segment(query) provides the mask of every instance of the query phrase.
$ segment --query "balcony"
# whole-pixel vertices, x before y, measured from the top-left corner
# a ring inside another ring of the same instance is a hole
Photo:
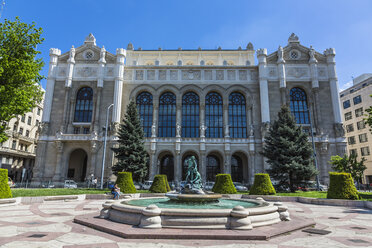
[[[35,158],[35,154],[31,152],[20,150],[10,148],[6,147],[0,147],[0,153],[3,154],[15,156],[17,156],[29,158]]]

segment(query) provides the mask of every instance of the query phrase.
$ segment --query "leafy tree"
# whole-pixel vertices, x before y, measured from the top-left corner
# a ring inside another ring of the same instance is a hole
[[[113,167],[112,169],[115,175],[122,171],[131,172],[134,180],[138,182],[142,182],[145,180],[148,173],[147,163],[148,161],[148,155],[145,150],[144,143],[144,132],[140,120],[136,105],[132,100],[128,105],[124,120],[120,125],[118,133],[118,139],[119,147],[113,149],[113,150],[118,161]]]
[[[291,192],[295,191],[302,181],[307,180],[317,174],[312,162],[312,148],[308,140],[308,136],[299,125],[298,127],[287,105],[283,105],[279,111],[277,120],[273,122],[265,138],[265,143],[263,149],[262,155],[266,157],[271,167],[268,171],[270,175],[274,180],[278,181],[280,185],[286,185],[290,188]]]
[[[331,159],[330,163],[335,171],[340,172],[350,173],[354,180],[359,183],[362,181],[364,171],[368,168],[363,163],[367,160],[363,157],[358,163],[357,159],[357,155],[352,153],[349,157],[347,154],[344,154],[344,157],[336,156],[332,156]]]
[[[34,23],[30,24],[22,23],[17,16],[14,21],[6,20],[0,24],[0,115],[0,143],[4,141],[8,138],[5,132],[9,121],[13,118],[24,114],[41,102],[43,93],[40,85],[40,81],[43,77],[39,73],[44,64],[41,58],[36,58],[40,52],[36,50],[37,45],[41,43],[45,39],[41,38],[42,28],[36,28]]]
[[[369,108],[365,110],[367,113],[366,117],[367,116],[364,120],[365,120],[365,123],[369,125],[370,129],[369,129],[372,134],[372,106],[369,107]],[[369,96],[372,97],[372,95]]]

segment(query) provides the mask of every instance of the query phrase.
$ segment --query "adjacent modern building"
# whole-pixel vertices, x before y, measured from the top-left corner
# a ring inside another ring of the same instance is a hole
[[[359,159],[363,157],[366,159],[365,164],[367,168],[364,174],[363,183],[372,183],[372,157],[371,153],[372,145],[372,135],[368,127],[364,121],[365,116],[363,112],[372,105],[372,97],[369,96],[372,94],[372,73],[367,73],[361,75],[353,80],[353,86],[340,92],[340,97],[342,105],[344,124],[347,141],[347,149],[349,154],[356,154]]]
[[[312,122],[321,182],[328,183],[329,162],[331,155],[343,155],[346,147],[343,129],[335,61],[335,50],[330,48],[321,53],[300,44],[299,38],[294,34],[289,37],[288,44],[268,54],[266,48],[255,50],[250,42],[245,48],[231,49],[182,49],[166,50],[161,48],[154,50],[137,49],[130,43],[126,49],[118,48],[114,54],[97,45],[95,37],[90,33],[83,45],[63,53],[57,48],[50,49],[50,59],[41,135],[39,139],[37,162],[34,171],[35,181],[50,180],[60,182],[68,178],[81,181],[92,175],[99,178],[102,169],[103,139],[106,114],[109,114],[110,126],[104,173],[105,180],[113,175],[110,168],[116,161],[110,148],[117,144],[116,131],[124,116],[127,104],[132,99],[137,103],[146,137],[145,144],[150,158],[149,165],[150,178],[159,173],[166,174],[169,181],[181,181],[184,176],[184,162],[191,154],[197,158],[200,172],[204,181],[213,181],[217,173],[231,173],[233,180],[252,184],[255,173],[263,172],[269,167],[260,153],[270,123],[276,118],[282,104],[288,104],[299,125],[309,132]],[[112,103],[114,108],[108,108]]]
[[[19,116],[10,120],[8,124],[8,129],[6,132],[9,138],[8,140],[0,144],[0,168],[8,169],[8,175],[14,182],[21,182],[23,177],[23,182],[30,182],[33,176],[33,168],[35,163],[35,159],[37,146],[37,141],[39,137],[39,128],[41,123],[43,108],[43,101],[30,111],[22,116]]]

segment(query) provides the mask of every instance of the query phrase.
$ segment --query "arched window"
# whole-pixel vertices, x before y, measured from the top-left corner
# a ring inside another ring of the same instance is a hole
[[[199,137],[199,98],[197,94],[193,92],[189,92],[185,94],[184,93],[182,100],[182,137]]]
[[[167,178],[169,182],[174,180],[174,159],[172,155],[166,155],[161,159],[160,164],[160,174],[167,175]]]
[[[141,121],[141,124],[143,128],[145,137],[151,137],[151,130],[153,119],[153,98],[151,94],[147,92],[142,92],[137,96],[136,101],[137,106]]]
[[[176,119],[176,97],[173,93],[169,92],[166,92],[160,96],[159,103],[159,110],[158,131],[158,137],[175,137]]]
[[[75,109],[74,122],[91,122],[92,118],[93,104],[93,92],[92,88],[88,87],[84,87],[79,90],[77,94],[76,103]]]
[[[207,128],[206,131],[206,137],[215,138],[219,138],[223,137],[223,102],[222,98],[218,93],[212,92],[208,94],[207,95],[205,101],[205,119],[206,123],[205,124]]]
[[[307,97],[305,91],[299,88],[295,87],[290,90],[290,109],[296,120],[297,124],[310,124],[309,113],[309,111],[307,103]]]
[[[208,155],[210,156],[207,156],[206,176],[206,180],[209,181],[215,181],[216,175],[220,173],[220,161],[217,157],[213,155]]]
[[[233,182],[242,182],[243,180],[243,165],[242,160],[239,156],[233,155],[231,159],[231,175]]]
[[[229,99],[229,126],[230,136],[233,138],[246,138],[247,136],[247,132],[246,103],[245,98],[242,94],[237,92],[234,92],[230,94]]]

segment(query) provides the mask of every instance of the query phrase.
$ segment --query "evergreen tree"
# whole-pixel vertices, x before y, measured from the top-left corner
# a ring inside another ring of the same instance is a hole
[[[291,191],[293,193],[302,181],[307,180],[317,174],[312,162],[312,148],[308,140],[308,135],[304,132],[303,132],[301,127],[296,125],[296,122],[289,109],[288,106],[283,105],[278,114],[278,119],[274,121],[265,138],[265,143],[263,149],[262,155],[266,157],[271,167],[268,171],[270,175],[274,180],[278,181],[280,185],[288,185]]]
[[[144,144],[144,132],[140,120],[136,105],[132,100],[128,105],[124,120],[120,125],[118,132],[118,139],[119,147],[111,149],[115,152],[115,156],[119,161],[111,168],[116,176],[120,172],[131,172],[133,177],[133,181],[142,182],[146,179],[148,172],[147,164],[148,162],[148,155],[145,149]]]

